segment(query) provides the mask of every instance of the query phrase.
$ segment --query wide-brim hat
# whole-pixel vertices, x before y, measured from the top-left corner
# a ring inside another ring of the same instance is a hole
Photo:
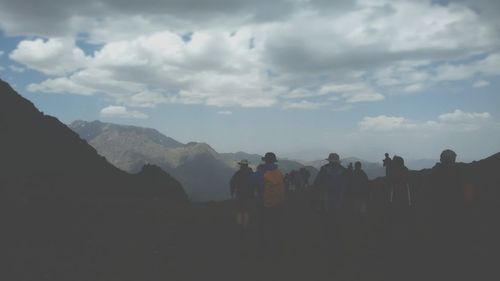
[[[270,162],[277,162],[277,160],[276,155],[272,152],[267,152],[264,157],[260,158],[263,160],[261,161]]]
[[[249,165],[249,161],[245,159],[242,159],[242,160],[237,163],[237,164],[242,165]]]

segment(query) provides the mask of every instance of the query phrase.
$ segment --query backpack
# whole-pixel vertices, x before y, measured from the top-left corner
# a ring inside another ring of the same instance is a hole
[[[265,207],[272,207],[277,206],[283,203],[285,199],[285,191],[283,178],[282,173],[277,169],[265,171],[264,176],[263,201]]]
[[[475,187],[474,185],[470,183],[466,183],[463,188],[464,190],[464,201],[468,203],[473,202],[476,196],[476,192]]]

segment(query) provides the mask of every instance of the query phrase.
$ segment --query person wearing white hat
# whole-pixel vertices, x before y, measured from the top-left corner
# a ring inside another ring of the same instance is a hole
[[[251,177],[253,174],[253,170],[249,166],[248,160],[244,159],[237,163],[241,167],[233,176],[230,181],[230,190],[231,196],[234,200],[236,209],[236,223],[242,227],[243,229],[247,229],[250,219],[250,214],[251,208],[254,202],[255,196],[255,189],[253,184],[251,181]]]

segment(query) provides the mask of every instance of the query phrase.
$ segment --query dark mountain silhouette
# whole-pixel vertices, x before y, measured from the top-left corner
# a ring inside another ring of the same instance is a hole
[[[107,123],[96,121],[90,122],[76,121],[68,126],[83,138],[111,163],[122,170],[134,173],[140,170],[144,164],[149,163],[157,165],[179,180],[192,200],[220,200],[229,198],[228,183],[234,170],[215,150],[205,143],[192,142],[184,144],[166,136],[153,129]]]
[[[89,145],[65,125],[52,116],[45,115],[37,110],[32,103],[18,95],[8,84],[2,81],[0,85],[0,127],[2,134],[0,141],[0,154],[2,158],[2,165],[3,178],[14,183],[17,181],[29,184],[50,186],[54,189],[61,188],[60,192],[72,194],[72,192],[81,193],[91,196],[103,193],[116,192],[120,194],[133,191],[138,188],[147,193],[151,186],[145,177],[131,175],[120,170],[109,163]],[[172,200],[184,200],[185,196],[181,186],[176,180],[165,174],[163,184],[164,188],[156,195],[161,196],[171,196]],[[127,182],[138,182],[138,186],[132,186]],[[135,178],[142,178],[145,182],[139,182]]]

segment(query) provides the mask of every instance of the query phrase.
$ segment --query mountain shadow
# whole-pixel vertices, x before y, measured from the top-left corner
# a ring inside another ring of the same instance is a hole
[[[153,247],[164,255],[169,245],[159,243],[172,238],[176,235],[177,223],[174,215],[188,203],[187,196],[180,183],[158,167],[146,164],[136,176],[120,170],[109,163],[74,132],[54,117],[46,115],[36,109],[32,103],[19,95],[6,83],[0,80],[0,221],[2,221],[1,260],[5,270],[0,273],[1,280],[112,280],[144,277],[143,272],[154,269],[155,254],[149,250]]]

